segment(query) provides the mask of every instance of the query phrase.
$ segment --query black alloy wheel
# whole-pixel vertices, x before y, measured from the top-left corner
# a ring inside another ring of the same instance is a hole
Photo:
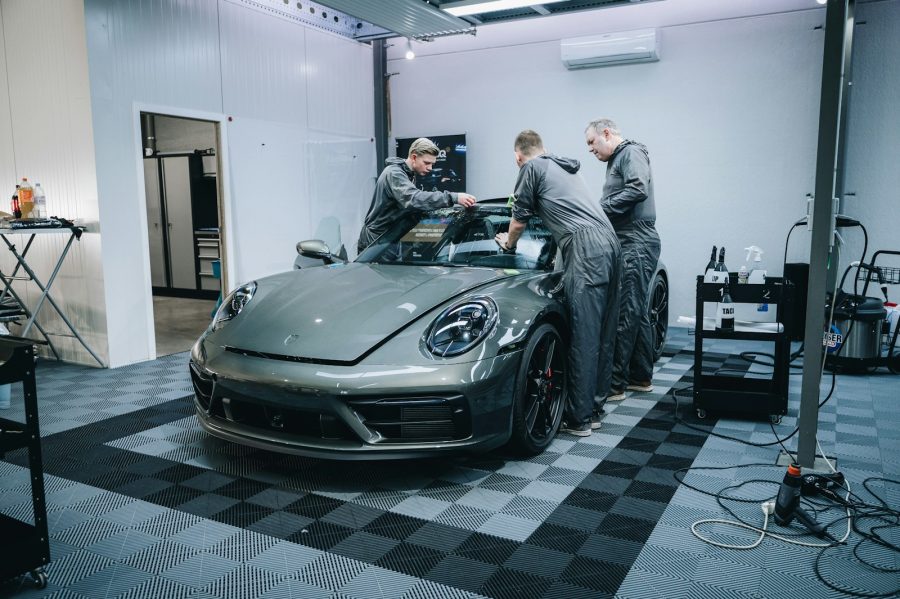
[[[652,329],[652,344],[654,361],[658,360],[662,355],[665,345],[668,328],[669,309],[668,308],[668,287],[666,279],[659,271],[655,276],[651,288],[649,310],[649,318]]]
[[[513,407],[513,427],[510,443],[513,449],[522,454],[533,455],[540,453],[551,443],[559,428],[563,414],[566,388],[567,353],[561,337],[554,326],[545,323],[539,326],[532,335],[524,352],[516,383]]]

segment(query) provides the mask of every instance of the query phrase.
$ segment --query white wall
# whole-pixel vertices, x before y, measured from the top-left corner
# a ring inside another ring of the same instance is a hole
[[[857,11],[857,22],[866,22],[855,27],[852,87],[848,120],[846,190],[855,193],[855,197],[845,199],[845,212],[861,221],[868,228],[869,238],[868,259],[878,249],[900,251],[900,171],[896,163],[900,150],[900,64],[896,59],[900,54],[900,0],[862,4]],[[846,229],[845,234],[848,245],[842,255],[842,266],[859,259],[862,248],[862,235],[858,229]],[[900,267],[900,256],[877,261],[886,266]],[[895,303],[900,296],[900,285],[890,289],[890,297]],[[881,296],[877,290],[868,294]]]
[[[223,121],[222,182],[226,196],[226,224],[227,276],[232,285],[291,268],[296,241],[314,234],[318,219],[333,213],[341,218],[345,236],[353,237],[362,221],[344,207],[367,203],[371,192],[374,170],[371,56],[371,48],[229,0],[209,1],[163,0],[85,0],[101,217],[104,239],[104,276],[109,282],[108,314],[111,362],[115,365],[150,359],[153,355],[152,311],[142,178],[140,171],[138,114],[140,110]],[[312,168],[324,134],[339,148],[367,148],[340,176],[356,183],[351,189],[326,184],[333,172]]]
[[[785,235],[791,223],[805,213],[805,193],[813,191],[823,40],[824,9],[816,9],[763,16],[679,24],[681,19],[701,18],[717,9],[678,13],[679,6],[700,7],[701,2],[666,1],[541,19],[479,28],[478,38],[461,37],[417,45],[417,57],[411,62],[398,57],[389,63],[392,105],[393,133],[396,137],[467,132],[469,191],[483,198],[507,196],[517,176],[512,154],[512,139],[525,127],[541,132],[550,151],[582,160],[583,173],[598,201],[606,169],[586,151],[583,130],[589,120],[602,116],[614,117],[626,136],[648,145],[654,172],[659,231],[672,284],[671,317],[694,314],[694,278],[706,264],[712,244],[728,247],[726,265],[736,271],[744,259],[742,248],[755,243],[766,250],[771,272],[780,274]],[[644,26],[661,26],[661,60],[656,63],[567,71],[559,60],[559,38],[635,28]],[[796,232],[791,246],[808,249],[808,236]]]
[[[51,290],[51,294],[94,351],[104,360],[107,356],[104,281],[101,266],[101,242],[97,224],[98,214],[87,51],[84,34],[84,11],[81,3],[49,0],[1,0],[0,9],[2,24],[2,43],[0,47],[0,179],[4,184],[0,209],[7,211],[15,182],[25,176],[32,182],[40,182],[46,193],[49,214],[82,221],[89,229],[72,247]],[[44,305],[37,320],[47,331],[63,359],[97,365],[93,359],[74,338],[57,336],[52,333],[69,334],[66,324],[55,315],[50,305]],[[67,240],[67,234],[37,236],[26,257],[38,276],[46,283]],[[15,284],[26,302],[33,308],[41,292],[32,282]],[[8,275],[14,262],[5,245],[0,245],[0,267]],[[25,235],[7,235],[21,253],[27,240]],[[11,327],[13,334],[21,333],[21,328]],[[36,330],[30,336],[40,337]]]

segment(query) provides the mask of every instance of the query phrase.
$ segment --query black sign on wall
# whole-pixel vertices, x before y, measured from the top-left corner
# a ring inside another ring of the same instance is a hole
[[[431,173],[423,177],[417,177],[417,186],[426,191],[465,191],[466,153],[466,143],[465,134],[458,135],[428,136],[440,149],[440,153]],[[396,157],[407,158],[411,144],[417,138],[397,138]]]

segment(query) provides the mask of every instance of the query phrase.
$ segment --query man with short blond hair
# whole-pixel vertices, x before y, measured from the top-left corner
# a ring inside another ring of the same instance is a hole
[[[426,176],[432,169],[441,150],[428,138],[418,138],[411,144],[407,159],[397,158],[386,159],[386,166],[377,180],[372,200],[359,237],[357,248],[359,254],[407,213],[413,211],[428,211],[443,207],[450,207],[457,203],[467,208],[475,205],[476,197],[462,192],[432,191],[423,191],[416,186],[416,176]]]
[[[600,205],[615,229],[622,248],[623,270],[620,297],[620,308],[615,347],[611,389],[608,399],[612,401],[624,399],[626,390],[648,392],[653,391],[652,380],[654,359],[653,334],[649,314],[649,289],[660,254],[660,239],[655,228],[656,216],[653,183],[648,152],[643,144],[623,138],[615,122],[605,117],[589,123],[584,133],[589,150],[599,160],[608,164]]]
[[[613,342],[617,320],[618,280],[621,264],[619,244],[611,224],[597,203],[592,200],[586,185],[578,173],[581,164],[576,160],[548,154],[538,133],[526,129],[518,135],[514,143],[515,160],[520,169],[515,188],[509,232],[497,234],[496,240],[504,251],[511,252],[532,216],[538,215],[557,243],[563,258],[562,281],[569,318],[570,340],[567,396],[563,432],[579,436],[589,436],[592,430],[600,427],[599,407],[595,402],[595,396],[605,397],[609,390]]]

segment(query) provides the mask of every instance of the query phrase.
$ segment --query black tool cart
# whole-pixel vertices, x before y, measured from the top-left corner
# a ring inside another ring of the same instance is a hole
[[[754,304],[767,303],[776,310],[776,321],[781,324],[779,331],[747,330],[743,327],[737,326],[735,331],[721,331],[704,327],[704,304],[720,302],[723,284],[704,283],[702,275],[697,278],[693,397],[694,405],[698,417],[702,419],[711,411],[770,417],[773,422],[779,422],[787,412],[790,353],[790,332],[785,325],[785,318],[790,312],[794,296],[794,288],[790,281],[777,277],[767,277],[764,284],[738,284],[737,273],[729,273],[729,293],[735,304]],[[769,342],[774,345],[774,363],[772,375],[768,378],[731,376],[704,370],[704,339],[730,339]]]
[[[0,458],[4,457],[6,452],[27,448],[31,483],[34,517],[34,525],[0,514],[0,582],[29,572],[38,588],[44,588],[47,584],[47,575],[42,568],[50,562],[50,556],[38,414],[38,407],[36,394],[34,340],[0,335],[0,385],[22,381],[24,394],[25,424],[0,417]]]

